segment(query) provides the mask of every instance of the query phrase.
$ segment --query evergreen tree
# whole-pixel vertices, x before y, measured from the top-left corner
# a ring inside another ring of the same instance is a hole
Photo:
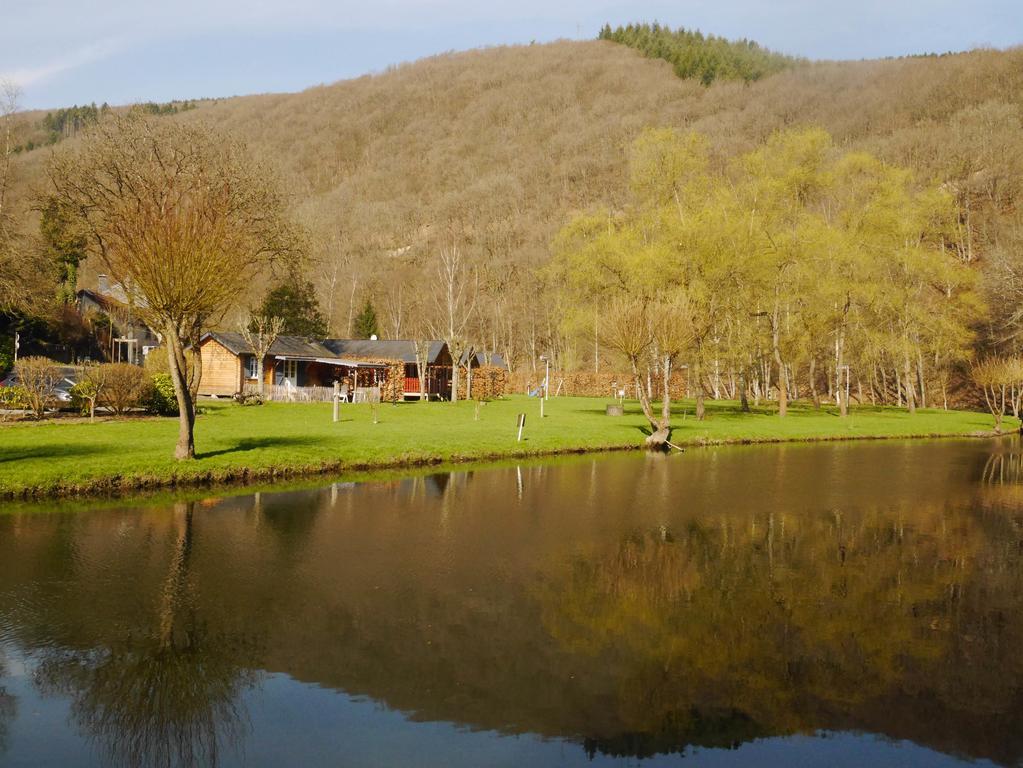
[[[77,284],[78,267],[85,255],[86,237],[72,226],[66,210],[62,209],[55,199],[49,198],[41,209],[40,224],[40,232],[49,261],[53,263],[58,280],[57,297],[60,303],[69,304],[74,301]]]
[[[354,334],[356,338],[370,338],[378,334],[378,328],[377,315],[370,299],[367,299],[360,313],[356,318],[354,326]]]
[[[328,335],[327,323],[322,313],[312,283],[295,276],[270,289],[256,314],[262,317],[279,317],[283,319],[281,334],[317,338],[322,338]]]
[[[614,29],[605,24],[597,39],[608,40],[635,48],[650,58],[659,58],[670,62],[679,78],[699,79],[706,86],[719,79],[753,81],[799,64],[803,60],[771,51],[747,39],[733,41],[720,37],[682,28],[675,30],[656,24],[632,24]]]

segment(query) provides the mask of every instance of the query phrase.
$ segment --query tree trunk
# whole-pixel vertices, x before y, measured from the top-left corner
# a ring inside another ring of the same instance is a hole
[[[922,352],[918,347],[917,354],[917,373],[920,396],[920,408],[927,408],[927,400],[924,367]]]
[[[179,409],[179,435],[174,455],[177,460],[186,460],[194,458],[194,430],[195,412],[191,393],[186,379],[187,371],[184,349],[177,328],[169,324],[165,329],[167,340],[169,369]]]
[[[463,351],[461,348],[456,349],[453,342],[448,342],[449,349],[452,355],[451,399],[453,403],[458,401],[458,390],[460,361]]]
[[[778,380],[778,397],[779,417],[785,417],[787,414],[788,394],[787,377],[787,371],[780,355],[779,342],[779,332],[776,325],[773,335],[773,354],[778,370],[779,375]]]
[[[835,381],[837,400],[841,417],[845,418],[848,414],[848,405],[849,371],[845,370],[844,355],[845,327],[843,323],[838,332],[835,342]],[[845,376],[845,380],[843,385],[843,372]],[[845,308],[848,309],[848,301]]]
[[[821,403],[816,380],[816,358],[811,356],[809,364],[809,380],[812,399],[815,409],[820,409]]]
[[[695,390],[695,416],[696,420],[701,421],[705,419],[705,397],[702,382],[700,378],[701,374],[699,362],[694,361],[692,368]]]
[[[740,397],[741,411],[746,413],[750,412],[750,408],[747,389],[747,369],[742,367],[740,374],[740,383],[739,381]]]
[[[637,359],[633,358],[630,361],[636,388],[642,411],[651,426],[651,433],[645,440],[646,446],[651,449],[664,449],[670,436],[670,424],[668,419],[658,419],[654,414],[648,394],[643,385],[643,377],[640,371]],[[667,405],[670,417],[670,401]]]
[[[665,355],[663,359],[663,371],[662,369],[663,381],[662,414],[662,424],[666,426],[670,424],[671,412],[671,397],[669,389],[672,361],[670,356]]]
[[[910,414],[915,414],[916,410],[915,385],[913,379],[909,354],[908,349],[904,356],[903,379],[903,384],[907,406]]]

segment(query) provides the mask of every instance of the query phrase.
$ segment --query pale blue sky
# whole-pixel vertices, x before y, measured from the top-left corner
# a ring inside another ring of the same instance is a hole
[[[966,49],[978,46],[1006,47],[1023,43],[1023,0],[674,0],[515,0],[379,0],[357,3],[344,0],[39,0],[0,0],[9,7],[0,12],[0,76],[16,80],[24,90],[22,105],[31,109],[95,102],[115,103],[295,90],[383,69],[389,65],[436,53],[497,44],[593,37],[605,21],[615,24],[641,20],[688,27],[730,37],[748,37],[777,50],[817,58],[860,58]]]

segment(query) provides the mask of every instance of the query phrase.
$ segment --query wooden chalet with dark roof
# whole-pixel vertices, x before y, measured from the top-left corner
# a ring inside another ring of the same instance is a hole
[[[330,400],[335,381],[340,382],[350,398],[356,399],[360,394],[369,399],[379,398],[383,390],[398,394],[404,399],[416,399],[422,397],[417,360],[417,343],[411,340],[311,339],[294,336],[280,336],[271,346],[263,362],[264,389],[273,400]],[[203,371],[199,394],[205,395],[230,396],[243,391],[258,389],[257,364],[253,350],[240,332],[211,332],[204,335],[200,343]],[[425,396],[434,399],[450,399],[452,358],[444,341],[425,341],[426,377]]]

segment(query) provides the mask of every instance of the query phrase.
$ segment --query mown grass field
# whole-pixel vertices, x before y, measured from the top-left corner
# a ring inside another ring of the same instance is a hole
[[[539,418],[539,400],[516,396],[482,405],[478,422],[474,419],[474,403],[383,404],[376,407],[379,423],[374,423],[371,405],[343,405],[341,423],[332,423],[330,404],[271,404],[247,408],[229,402],[205,401],[196,426],[197,459],[182,464],[172,459],[178,420],[171,418],[133,418],[10,424],[0,427],[0,493],[5,497],[111,491],[230,480],[256,480],[300,474],[576,451],[639,447],[645,437],[644,422],[637,403],[627,403],[625,417],[606,417],[602,398],[555,398],[546,403],[546,418]],[[795,405],[784,420],[770,406],[743,414],[734,402],[709,402],[706,421],[694,421],[692,402],[677,405],[673,442],[680,445],[727,442],[968,435],[990,431],[994,422],[988,414],[923,409],[913,416],[894,408],[854,408],[845,420],[834,409]],[[527,413],[523,442],[516,442],[516,414]],[[1018,423],[1010,417],[1002,428],[1015,429]]]

